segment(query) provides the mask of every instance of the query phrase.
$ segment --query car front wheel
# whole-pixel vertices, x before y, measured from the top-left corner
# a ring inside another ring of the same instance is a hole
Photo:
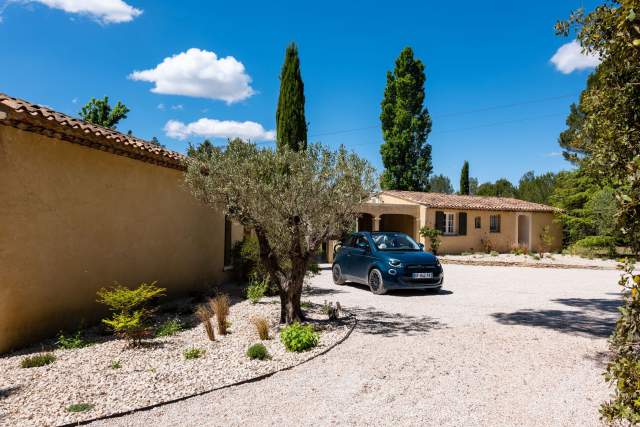
[[[336,285],[342,285],[346,282],[345,281],[342,276],[340,264],[334,264],[332,268],[332,274],[333,280]]]
[[[386,293],[386,289],[384,288],[384,284],[381,272],[377,269],[372,269],[369,274],[368,281],[369,286],[371,290],[371,292],[377,295],[381,295]]]

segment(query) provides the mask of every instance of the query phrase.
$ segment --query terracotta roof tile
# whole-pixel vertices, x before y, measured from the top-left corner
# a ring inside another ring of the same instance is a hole
[[[141,139],[121,133],[115,130],[92,124],[53,110],[45,106],[35,104],[0,93],[0,113],[0,124],[6,125],[79,144],[163,166],[182,170],[185,166],[185,156],[179,153],[158,146]]]
[[[402,191],[392,191],[388,190],[380,193],[427,206],[431,208],[484,210],[507,211],[542,212],[556,212],[560,209],[545,205],[512,198],[479,196],[456,195],[437,193]]]

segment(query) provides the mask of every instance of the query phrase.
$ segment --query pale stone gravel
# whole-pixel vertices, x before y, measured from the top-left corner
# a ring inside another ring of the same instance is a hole
[[[519,264],[537,266],[550,266],[548,267],[558,266],[594,267],[604,269],[616,269],[619,263],[615,260],[610,259],[588,258],[574,255],[558,254],[544,254],[544,257],[537,259],[531,255],[519,255],[502,253],[494,256],[484,253],[475,253],[466,255],[443,255],[438,257],[445,262],[449,261],[452,262],[461,261],[466,263],[481,262],[512,264]]]
[[[129,348],[123,340],[110,340],[77,350],[54,350],[57,360],[52,364],[43,367],[24,369],[19,366],[25,356],[38,353],[39,347],[6,356],[0,359],[0,391],[0,425],[25,426],[57,425],[133,409],[177,398],[251,378],[297,364],[321,352],[345,336],[354,319],[345,317],[340,323],[315,322],[322,329],[319,345],[310,351],[299,353],[287,352],[280,341],[278,333],[279,302],[272,298],[267,298],[256,304],[245,301],[230,306],[230,334],[225,336],[217,335],[214,342],[209,341],[202,326],[198,325],[170,337],[149,340],[150,345],[140,348]],[[265,316],[270,320],[273,339],[263,341],[272,358],[266,361],[251,360],[244,355],[248,346],[260,341],[250,320],[255,315]],[[66,409],[70,404],[87,403],[95,405],[92,410],[78,414],[71,414]],[[206,350],[205,355],[199,359],[185,360],[183,351],[194,347]],[[307,311],[311,320],[326,319],[318,304]],[[119,369],[113,369],[110,362],[118,360],[123,366]]]

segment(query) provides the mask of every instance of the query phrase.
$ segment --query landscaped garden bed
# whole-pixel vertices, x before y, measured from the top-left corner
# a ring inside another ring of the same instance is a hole
[[[321,305],[304,304],[308,322],[317,334],[317,345],[302,352],[288,351],[281,341],[280,333],[282,326],[278,324],[280,306],[278,298],[263,298],[259,303],[244,301],[231,305],[228,320],[228,335],[220,335],[214,321],[215,341],[211,341],[189,304],[179,310],[188,314],[167,313],[154,317],[156,335],[161,331],[168,335],[143,340],[142,346],[133,347],[125,340],[99,334],[97,327],[84,332],[81,339],[74,344],[73,337],[63,340],[67,347],[81,347],[73,349],[63,349],[52,340],[22,351],[7,355],[0,360],[0,425],[55,425],[75,422],[130,410],[191,395],[256,377],[298,364],[324,351],[345,337],[356,320],[342,312],[338,321],[328,321],[328,317]],[[260,340],[256,322],[258,316],[267,320],[269,339]],[[43,366],[22,368],[25,358],[47,354],[29,363]],[[248,353],[249,347],[259,343],[265,346],[256,346]]]

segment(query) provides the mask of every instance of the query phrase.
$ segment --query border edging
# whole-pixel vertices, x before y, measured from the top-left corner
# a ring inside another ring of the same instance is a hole
[[[270,377],[280,372],[291,370],[308,362],[326,354],[333,349],[344,342],[351,334],[357,325],[358,321],[357,316],[350,312],[347,318],[353,318],[353,324],[343,337],[324,350],[301,362],[281,369],[254,377],[218,387],[165,401],[124,411],[89,419],[58,425],[58,427],[69,427],[87,425],[94,422],[111,419],[118,418],[140,412],[142,412],[166,405],[183,401],[217,391],[237,386],[261,381]]]

